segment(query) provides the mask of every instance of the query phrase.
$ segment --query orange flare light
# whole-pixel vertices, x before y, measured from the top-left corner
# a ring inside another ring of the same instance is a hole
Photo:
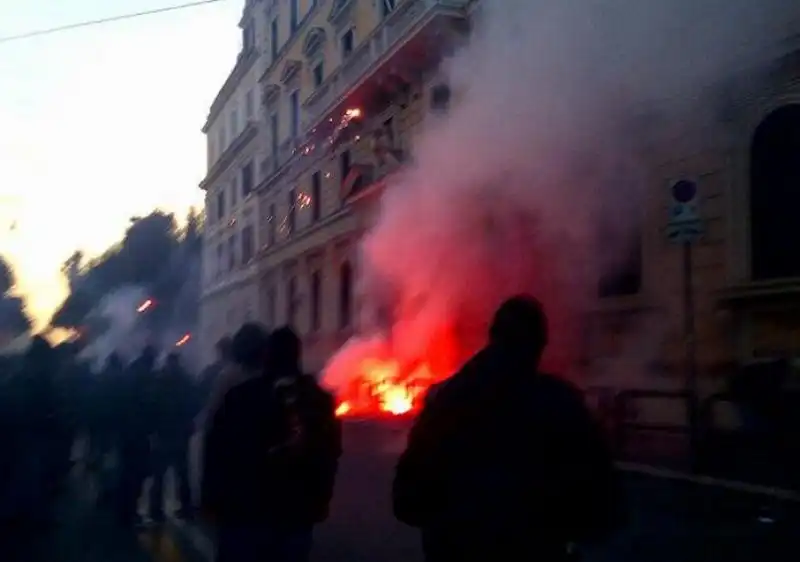
[[[153,303],[152,299],[146,299],[137,309],[137,313],[142,313],[152,307],[154,303]]]
[[[367,359],[361,362],[358,376],[353,379],[344,393],[340,393],[340,402],[336,412],[337,416],[403,415],[410,413],[418,409],[422,397],[434,380],[428,367],[423,365],[404,373],[398,361],[390,359],[386,360]]]
[[[351,407],[349,403],[345,401],[345,402],[340,403],[338,407],[336,409],[336,416],[339,417],[347,415],[350,411]]]
[[[360,108],[349,108],[345,113],[345,119],[348,120],[355,119],[361,117],[362,113]]]
[[[176,342],[175,346],[178,347],[182,346],[188,342],[191,338],[191,334],[187,333]]]

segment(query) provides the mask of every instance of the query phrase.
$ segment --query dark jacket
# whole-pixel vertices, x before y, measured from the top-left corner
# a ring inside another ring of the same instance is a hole
[[[194,430],[194,419],[198,412],[197,388],[190,374],[180,367],[166,367],[154,382],[154,391],[153,396],[157,427],[157,432],[160,438],[168,442],[188,440]]]
[[[432,389],[409,437],[408,447],[399,460],[393,488],[394,512],[399,521],[421,528],[427,560],[498,560],[507,555],[515,559],[556,559],[564,554],[567,543],[591,540],[605,535],[622,521],[621,496],[608,449],[579,392],[568,383],[551,375],[528,373],[500,354],[484,349],[450,379]]]
[[[289,526],[302,526],[319,522],[326,519],[341,448],[341,430],[336,416],[333,398],[321,389],[311,377],[301,377],[296,381],[302,398],[298,405],[305,432],[301,447],[290,446],[290,421],[280,393],[276,391],[274,379],[261,376],[246,381],[230,389],[212,419],[205,436],[201,501],[204,508],[223,524],[266,522]]]

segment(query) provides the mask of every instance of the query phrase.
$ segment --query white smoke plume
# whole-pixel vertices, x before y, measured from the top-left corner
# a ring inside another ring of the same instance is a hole
[[[661,116],[655,127],[714,113],[715,107],[706,107],[709,91],[731,76],[771,56],[796,2],[781,0],[483,0],[481,16],[469,42],[445,66],[454,96],[448,115],[431,123],[415,142],[413,164],[386,189],[377,223],[362,242],[361,260],[364,306],[374,310],[391,304],[391,353],[405,362],[429,354],[429,345],[445,332],[459,332],[465,348],[454,352],[456,363],[479,344],[494,308],[506,297],[524,290],[542,299],[551,322],[551,346],[545,362],[552,368],[567,370],[575,359],[581,313],[596,299],[598,275],[617,265],[642,219],[645,192],[668,187],[649,184],[636,119],[656,108]],[[365,340],[353,340],[330,362],[325,379],[335,387],[347,380],[358,357],[375,352],[375,334],[367,334]]]
[[[148,297],[147,293],[143,288],[135,286],[126,286],[110,293],[101,298],[97,305],[88,316],[88,323],[96,322],[100,324],[100,334],[90,339],[90,343],[81,351],[81,358],[90,362],[95,369],[101,368],[111,353],[116,353],[127,360],[131,360],[141,349],[145,343],[145,335],[139,327],[137,310]]]

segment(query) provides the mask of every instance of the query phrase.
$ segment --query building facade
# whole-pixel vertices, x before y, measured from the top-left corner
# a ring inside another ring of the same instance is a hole
[[[412,134],[432,111],[446,110],[450,92],[437,75],[438,60],[466,36],[475,2],[461,0],[256,0],[248,2],[242,22],[245,46],[252,40],[252,55],[246,48],[213,106],[208,120],[209,172],[204,182],[209,227],[206,231],[203,339],[211,343],[252,316],[271,326],[292,323],[305,340],[307,369],[317,369],[352,334],[358,308],[356,243],[368,225],[383,182],[408,159]],[[642,211],[642,227],[629,261],[614,275],[599,281],[597,305],[587,315],[583,367],[593,384],[674,388],[684,384],[686,345],[682,300],[682,252],[664,237],[672,183],[685,177],[698,183],[705,235],[694,247],[691,263],[698,370],[710,393],[733,366],[763,356],[800,354],[800,222],[794,217],[800,194],[800,57],[800,7],[797,14],[787,14],[785,29],[775,32],[776,50],[762,61],[700,91],[702,114],[679,123],[660,121],[657,108],[646,116],[632,115],[648,170],[648,197]]]
[[[262,247],[259,255],[260,317],[269,325],[292,324],[304,338],[306,368],[317,370],[353,332],[358,304],[354,283],[357,276],[356,244],[369,219],[355,200],[364,193],[378,189],[383,178],[401,166],[409,152],[409,139],[427,113],[440,57],[464,34],[469,1],[435,0],[328,0],[313,2],[295,1],[266,3],[272,37],[279,37],[268,45],[271,61],[259,79],[266,122],[267,155],[263,168],[272,171],[258,186]]]
[[[256,257],[258,245],[258,206],[255,191],[260,175],[262,117],[259,98],[258,79],[263,59],[261,44],[267,39],[259,9],[260,2],[247,0],[239,26],[242,31],[242,47],[234,66],[211,106],[203,131],[207,138],[207,173],[200,186],[205,192],[205,213],[200,324],[201,347],[204,351],[203,363],[213,360],[213,345],[223,336],[232,333],[246,320],[256,318],[258,291]]]
[[[678,122],[660,121],[657,109],[647,117],[639,134],[648,172],[648,200],[643,211],[641,237],[634,257],[619,277],[601,289],[596,309],[588,316],[585,355],[588,375],[598,384],[674,389],[683,387],[688,372],[686,316],[684,306],[684,255],[681,247],[670,243],[665,234],[671,202],[671,186],[680,179],[693,180],[698,187],[698,207],[706,233],[694,246],[689,263],[692,278],[694,338],[700,393],[718,392],[733,369],[751,361],[778,356],[800,358],[800,254],[794,249],[800,241],[800,226],[794,214],[800,203],[800,162],[795,156],[800,148],[800,7],[784,18],[785,26],[774,34],[774,48],[759,61],[743,66],[718,83],[709,83],[698,95],[696,114]]]
[[[436,64],[444,49],[463,32],[469,0],[246,0],[241,21],[242,48],[235,65],[213,103],[203,130],[207,137],[208,171],[200,186],[207,193],[200,337],[206,361],[213,360],[213,344],[251,318],[271,326],[286,323],[294,324],[306,342],[308,366],[315,368],[351,334],[356,306],[354,245],[364,227],[349,197],[378,181],[399,166],[408,151],[408,135],[425,115],[425,82],[435,79]]]

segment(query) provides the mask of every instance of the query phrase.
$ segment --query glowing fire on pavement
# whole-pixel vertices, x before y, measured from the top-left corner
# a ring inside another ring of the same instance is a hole
[[[364,359],[360,365],[360,371],[347,388],[339,392],[339,404],[336,411],[338,416],[367,415],[404,415],[418,409],[425,392],[437,379],[425,363],[405,373],[399,362],[391,359],[382,360],[374,359]]]

